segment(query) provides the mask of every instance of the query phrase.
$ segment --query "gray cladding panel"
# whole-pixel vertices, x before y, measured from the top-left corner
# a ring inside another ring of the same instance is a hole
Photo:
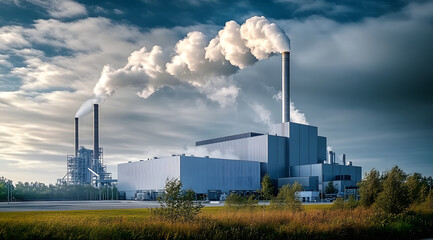
[[[309,126],[308,129],[309,137],[308,135],[309,160],[308,159],[309,164],[313,164],[318,163],[317,148],[317,135],[318,131],[317,127]]]
[[[184,186],[184,189],[191,189],[198,193],[206,193],[210,190],[220,190],[223,192],[227,192],[231,190],[256,190],[260,188],[260,163],[251,161],[228,160],[222,159],[204,158],[181,156],[181,180]]]
[[[318,136],[317,139],[317,147],[318,163],[323,163],[327,158],[327,139],[326,137]]]
[[[308,164],[309,162],[309,143],[308,138],[309,134],[308,130],[308,126],[304,125],[300,125],[300,163],[301,165]]]
[[[223,153],[232,154],[236,156],[241,160],[255,161],[260,162],[268,162],[268,135],[262,135],[258,136],[247,138],[209,144],[201,146],[199,147],[204,147],[210,152],[218,150]]]
[[[290,155],[290,164],[291,166],[295,166],[300,165],[300,136],[299,138],[300,130],[300,125],[296,124],[290,124]]]
[[[165,158],[157,159],[153,159],[145,161],[141,161],[129,163],[119,164],[118,167],[118,183],[119,191],[151,190],[159,190],[164,188],[166,179],[176,178],[180,178],[180,156]]]

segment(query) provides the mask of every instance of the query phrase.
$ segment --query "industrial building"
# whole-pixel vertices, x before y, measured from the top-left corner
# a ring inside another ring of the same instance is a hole
[[[200,195],[218,199],[220,194],[234,192],[249,194],[257,191],[260,187],[261,179],[265,174],[269,174],[275,186],[279,187],[296,182],[302,183],[303,191],[298,194],[304,202],[318,201],[321,193],[323,194],[328,183],[332,181],[338,190],[337,194],[354,194],[358,183],[361,179],[361,167],[352,166],[352,162],[347,162],[344,153],[341,164],[336,161],[335,152],[327,152],[327,137],[319,136],[317,127],[290,122],[290,52],[282,52],[282,123],[275,124],[273,131],[267,134],[253,133],[246,133],[195,142],[197,148],[205,148],[209,152],[218,151],[222,153],[229,153],[234,159],[219,159],[206,156],[195,156],[175,155],[163,158],[155,158],[133,162],[118,164],[118,190],[124,192],[127,199],[141,198],[146,199],[154,199],[164,188],[166,179],[179,178],[183,184],[183,189],[191,189]]]
[[[94,150],[88,149],[83,146],[79,147],[79,118],[76,117],[74,123],[74,133],[75,139],[74,143],[75,155],[67,155],[67,172],[64,178],[59,181],[63,183],[78,185],[85,185],[90,184],[96,187],[110,185],[118,180],[113,180],[111,174],[107,172],[106,167],[103,163],[103,148],[99,146],[99,105],[94,103],[93,108],[93,140]]]

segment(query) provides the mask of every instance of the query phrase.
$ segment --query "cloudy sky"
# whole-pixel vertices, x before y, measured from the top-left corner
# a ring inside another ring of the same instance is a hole
[[[214,0],[128,1],[8,0],[0,0],[0,174],[15,181],[38,181],[52,183],[66,174],[66,154],[73,154],[73,120],[79,107],[87,100],[103,102],[100,108],[100,142],[104,150],[104,161],[115,176],[117,163],[191,151],[194,141],[252,131],[268,133],[270,124],[281,122],[281,104],[278,98],[281,87],[281,55],[275,53],[285,47],[281,42],[265,42],[266,38],[278,36],[278,26],[291,38],[291,97],[297,112],[295,121],[306,121],[311,125],[318,126],[320,135],[328,137],[328,143],[338,155],[346,153],[348,160],[368,171],[373,168],[383,171],[397,164],[407,172],[419,172],[425,175],[433,175],[433,1],[328,1],[324,0],[222,1]],[[80,145],[92,148],[92,117],[83,115],[80,119]],[[272,26],[264,38],[254,42],[256,29],[248,28],[248,19]],[[248,33],[251,41],[244,40]]]

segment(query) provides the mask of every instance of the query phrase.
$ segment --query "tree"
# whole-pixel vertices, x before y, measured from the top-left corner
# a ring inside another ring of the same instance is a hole
[[[261,190],[259,190],[260,196],[261,194],[262,199],[266,200],[270,200],[273,196],[274,190],[274,188],[272,184],[270,176],[267,173],[263,178],[261,184]]]
[[[325,193],[328,194],[333,194],[338,193],[338,189],[334,186],[333,181],[330,181],[326,187],[325,189]]]
[[[189,221],[194,220],[200,211],[203,206],[200,202],[196,203],[194,201],[195,195],[194,191],[190,190],[182,191],[182,182],[178,179],[167,179],[163,195],[158,197],[158,201],[161,206],[157,209],[153,211],[156,215],[166,220],[175,221]]]
[[[381,181],[381,179],[379,171],[373,169],[368,173],[366,173],[363,180],[359,183],[360,203],[363,206],[368,207],[372,205],[376,200],[379,194],[382,190]]]
[[[0,180],[0,201],[3,201],[7,199],[7,188],[6,181],[8,180],[3,177],[1,177]]]
[[[271,206],[278,209],[287,209],[293,211],[300,211],[302,210],[302,206],[301,202],[298,198],[297,193],[298,192],[302,190],[302,185],[297,182],[296,182],[292,185],[288,184],[281,187],[278,194],[275,198],[271,200]]]
[[[402,170],[395,166],[390,171],[385,174],[385,178],[382,185],[383,190],[379,194],[375,203],[376,207],[388,213],[398,214],[405,210],[410,204],[410,200],[409,193],[407,187],[404,183],[406,179],[406,174]]]
[[[419,173],[414,173],[408,177],[405,183],[406,186],[408,190],[410,202],[413,203],[420,203],[424,201],[426,196],[427,196],[428,190],[427,179],[423,178],[421,174]]]

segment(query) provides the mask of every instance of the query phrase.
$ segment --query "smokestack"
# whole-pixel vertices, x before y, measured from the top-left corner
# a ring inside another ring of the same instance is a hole
[[[290,52],[286,51],[287,52],[282,52],[282,121],[283,123],[288,122],[290,122]]]
[[[74,145],[75,151],[75,157],[78,157],[79,140],[79,118],[77,117],[75,117],[75,125],[74,123],[75,129],[75,147]]]
[[[346,165],[346,156],[344,153],[342,157],[343,159],[343,165]]]
[[[332,164],[333,156],[333,152],[331,151],[329,151],[329,164]]]
[[[99,115],[98,104],[94,104],[94,143],[94,154],[93,152],[95,163],[99,160]]]

